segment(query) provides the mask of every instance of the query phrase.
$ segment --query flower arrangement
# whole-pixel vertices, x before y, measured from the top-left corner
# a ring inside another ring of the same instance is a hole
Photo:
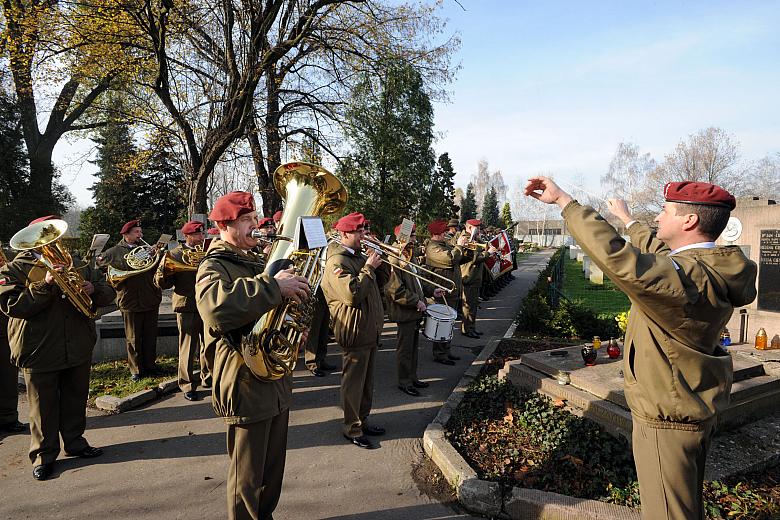
[[[616,321],[623,337],[625,336],[626,331],[629,318],[630,311],[631,310],[619,313],[615,318],[615,322]]]

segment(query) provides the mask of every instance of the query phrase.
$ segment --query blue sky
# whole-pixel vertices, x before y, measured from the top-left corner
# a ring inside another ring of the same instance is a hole
[[[491,170],[500,169],[511,191],[532,174],[551,173],[570,183],[583,178],[587,189],[598,191],[598,179],[607,169],[619,141],[632,141],[659,161],[674,148],[678,141],[708,126],[719,126],[740,143],[743,159],[752,160],[780,150],[780,58],[780,2],[590,1],[537,1],[459,0],[465,11],[453,0],[443,0],[443,15],[449,19],[448,30],[460,32],[462,46],[454,60],[463,66],[451,88],[451,103],[436,105],[435,130],[443,135],[435,145],[437,154],[447,151],[455,164],[457,185],[465,188],[480,159],[488,160]],[[55,161],[64,172],[63,179],[83,206],[91,204],[92,164],[78,166],[85,148],[62,142],[55,151]]]
[[[436,105],[436,129],[445,135],[435,146],[437,153],[448,151],[457,171],[456,184],[464,188],[481,158],[488,160],[491,170],[500,170],[511,191],[532,174],[551,173],[563,180],[583,179],[587,188],[595,192],[619,142],[631,141],[660,161],[685,137],[709,126],[719,126],[739,142],[743,160],[757,159],[780,150],[780,75],[778,71],[780,44],[780,2],[601,1],[597,2],[556,1],[532,2],[460,0],[465,12],[452,0],[444,0],[444,14],[449,20],[449,28],[460,32],[463,45],[457,57],[463,67],[451,89],[451,103]]]

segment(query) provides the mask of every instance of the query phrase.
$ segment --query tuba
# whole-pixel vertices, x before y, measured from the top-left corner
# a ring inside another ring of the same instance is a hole
[[[30,225],[17,232],[11,239],[9,244],[13,249],[21,251],[31,251],[42,265],[52,274],[55,282],[70,301],[80,312],[89,318],[95,318],[97,314],[92,307],[92,299],[84,290],[82,286],[85,280],[73,266],[73,259],[69,253],[58,241],[68,229],[68,224],[63,220],[51,219]],[[65,266],[61,272],[54,267],[58,265]]]
[[[294,249],[292,237],[281,235],[276,239],[268,257],[266,271],[272,276],[280,270],[294,267],[296,274],[307,278],[312,294],[310,299],[300,304],[287,300],[261,317],[249,333],[241,337],[241,350],[245,363],[253,374],[262,381],[273,381],[292,373],[297,360],[302,334],[310,325],[314,311],[315,293],[322,279],[326,246],[315,250]],[[347,203],[347,191],[337,177],[320,166],[302,162],[296,162],[280,165],[274,173],[274,184],[285,203],[281,229],[288,232],[295,230],[298,218],[302,216],[324,216],[341,211]]]

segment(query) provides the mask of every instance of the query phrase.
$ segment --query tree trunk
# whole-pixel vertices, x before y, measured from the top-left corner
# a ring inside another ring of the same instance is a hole
[[[251,118],[249,124],[247,135],[247,139],[249,143],[253,161],[254,168],[258,184],[258,189],[261,195],[263,207],[263,215],[270,216],[276,211],[274,208],[281,207],[281,199],[276,191],[265,165],[262,148],[259,138],[254,118]]]
[[[275,69],[272,67],[267,70],[266,79],[266,91],[267,96],[265,125],[268,172],[274,172],[281,164],[281,149],[279,99],[277,76]],[[263,193],[263,200],[264,212],[269,215],[282,208],[282,200],[275,190],[270,177],[271,173],[267,173],[269,177],[267,191]],[[266,192],[268,196],[266,201]]]
[[[196,174],[192,176],[189,189],[188,218],[195,214],[199,213],[208,214],[207,191],[207,182],[212,172],[203,171],[205,168],[205,163],[202,163],[196,172]]]

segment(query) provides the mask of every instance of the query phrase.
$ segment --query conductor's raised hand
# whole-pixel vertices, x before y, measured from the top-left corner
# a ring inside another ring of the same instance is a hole
[[[306,278],[295,274],[293,268],[289,268],[278,272],[274,277],[279,287],[283,298],[287,298],[291,299],[296,303],[300,303],[308,298],[310,294],[310,288]]]
[[[529,178],[525,188],[525,195],[530,196],[548,204],[556,204],[563,208],[573,200],[571,196],[563,190],[550,178],[542,176]]]
[[[634,220],[628,207],[627,202],[621,199],[611,198],[607,200],[607,206],[609,211],[616,217],[624,223],[622,224],[627,224],[633,220]]]

